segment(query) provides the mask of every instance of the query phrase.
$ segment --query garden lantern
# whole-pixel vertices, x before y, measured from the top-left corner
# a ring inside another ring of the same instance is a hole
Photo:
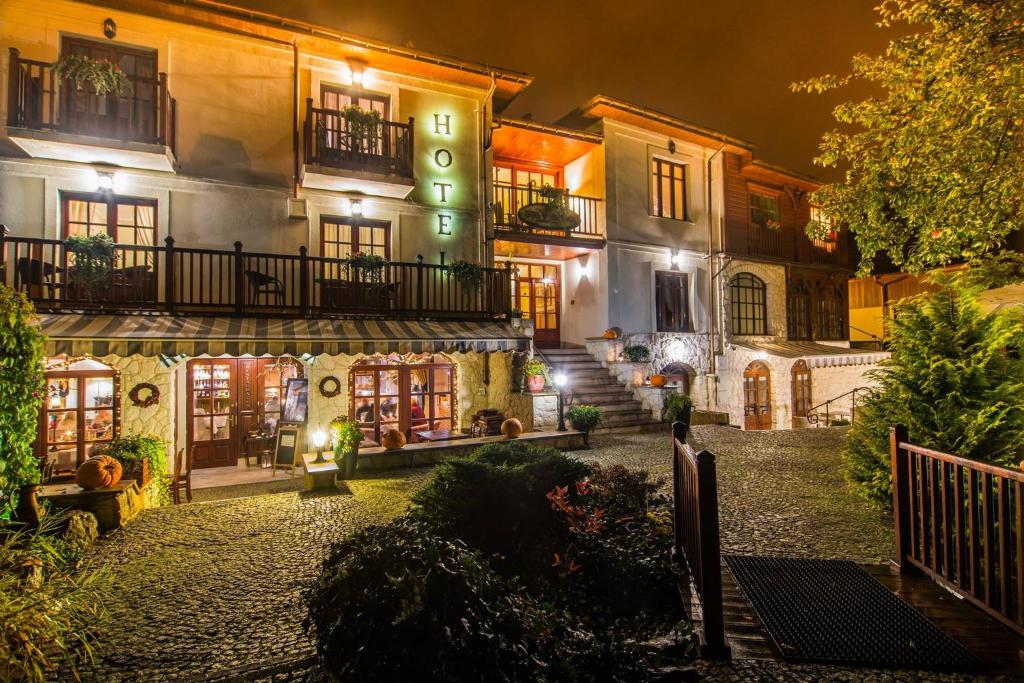
[[[554,375],[553,380],[557,390],[558,402],[557,411],[558,409],[558,422],[557,431],[562,432],[567,431],[565,423],[564,412],[564,398],[563,391],[568,379],[564,373],[558,373]]]
[[[313,444],[316,449],[317,456],[314,462],[318,464],[326,462],[323,456],[323,448],[326,442],[326,433],[322,430],[318,430],[312,434],[312,438]]]

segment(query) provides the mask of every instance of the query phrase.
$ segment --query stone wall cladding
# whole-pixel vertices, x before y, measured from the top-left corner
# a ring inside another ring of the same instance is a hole
[[[768,335],[757,339],[770,339],[785,340],[787,336],[786,293],[786,273],[785,266],[733,259],[725,267],[719,277],[721,301],[721,318],[723,325],[725,338],[728,342],[733,338],[729,323],[729,314],[731,302],[729,284],[734,275],[744,272],[751,273],[764,281],[766,286]],[[756,339],[745,336],[739,339]]]
[[[161,438],[168,446],[168,456],[169,466],[175,442],[175,411],[176,393],[174,370],[165,366],[158,358],[135,355],[128,357],[110,355],[96,359],[118,370],[120,390],[119,396],[120,406],[120,436],[140,434]],[[146,408],[134,406],[127,395],[137,383],[151,383],[158,387],[160,394],[159,404]]]

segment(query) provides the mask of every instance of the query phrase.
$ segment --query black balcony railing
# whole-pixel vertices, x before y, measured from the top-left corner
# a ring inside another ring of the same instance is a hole
[[[151,78],[134,75],[130,77],[133,85],[131,94],[121,97],[114,95],[97,95],[88,89],[79,90],[69,81],[62,81],[54,72],[52,63],[21,58],[17,48],[10,48],[8,91],[8,126],[93,136],[114,140],[166,145],[174,152],[176,143],[176,101],[169,95],[167,74],[163,73]]]
[[[308,98],[304,130],[306,163],[328,167],[413,178],[413,158],[414,120],[411,116],[406,123],[383,121],[378,124],[358,125],[348,119],[343,111],[318,108],[314,107],[312,98]]]
[[[5,227],[0,225],[0,281],[26,294],[40,311],[141,312],[233,315],[266,315],[306,317],[363,317],[468,320],[490,320],[511,316],[512,270],[505,268],[484,268],[480,285],[466,285],[456,279],[445,266],[423,263],[391,262],[376,270],[368,270],[346,260],[309,256],[303,246],[296,255],[246,252],[238,241],[231,250],[179,247],[170,236],[162,246],[114,245],[114,265],[106,279],[87,288],[74,275],[74,256],[60,240],[5,236]]]
[[[596,198],[569,194],[567,198],[567,207],[581,216],[581,224],[576,228],[569,231],[550,230],[529,226],[519,220],[517,213],[520,208],[529,204],[548,201],[542,196],[539,188],[514,186],[503,183],[494,183],[494,215],[495,227],[497,231],[527,233],[537,235],[543,235],[597,239],[603,238],[599,222],[600,200]]]

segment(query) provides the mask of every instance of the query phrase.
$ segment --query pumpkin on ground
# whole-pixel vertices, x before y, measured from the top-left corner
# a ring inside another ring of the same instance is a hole
[[[122,479],[122,466],[120,462],[109,456],[101,455],[86,460],[77,470],[75,476],[76,483],[84,489],[108,488],[114,486]]]
[[[384,435],[381,442],[382,446],[387,450],[396,450],[400,449],[406,445],[406,438],[403,432],[397,429],[389,429]]]
[[[511,439],[519,437],[523,431],[523,424],[516,418],[510,418],[505,420],[501,425],[501,433],[507,438]]]

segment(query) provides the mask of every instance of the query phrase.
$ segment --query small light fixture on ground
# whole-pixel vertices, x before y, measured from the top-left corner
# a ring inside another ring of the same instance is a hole
[[[318,430],[312,434],[312,438],[313,444],[316,449],[317,456],[314,462],[318,464],[326,462],[325,458],[323,456],[323,448],[326,442],[326,433],[322,430]]]
[[[558,422],[557,431],[562,432],[568,431],[565,424],[564,407],[564,397],[563,392],[568,380],[567,376],[563,373],[557,373],[552,377],[557,391],[558,399]]]

